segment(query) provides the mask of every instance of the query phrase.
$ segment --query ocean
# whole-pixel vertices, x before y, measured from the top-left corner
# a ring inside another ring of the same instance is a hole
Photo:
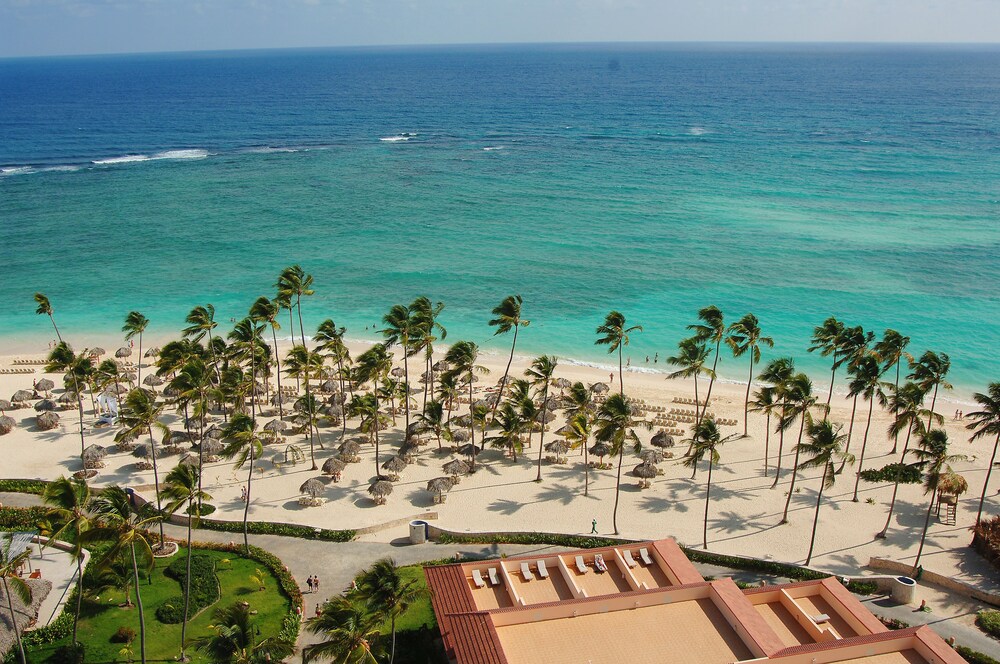
[[[812,45],[627,45],[623,44],[262,51],[0,60],[0,347],[51,337],[47,320],[34,314],[33,292],[48,293],[67,339],[113,334],[133,308],[151,318],[150,335],[175,334],[192,305],[214,303],[223,328],[262,294],[270,296],[279,270],[296,262],[315,277],[316,293],[302,305],[307,328],[330,316],[354,338],[375,338],[373,327],[389,307],[423,294],[443,303],[448,340],[467,338],[502,353],[510,339],[492,337],[490,309],[509,293],[520,293],[531,325],[519,336],[519,350],[596,363],[610,361],[593,330],[613,308],[644,328],[626,351],[635,366],[671,354],[702,306],[715,303],[732,320],[753,311],[777,344],[769,356],[791,356],[821,384],[828,362],[806,352],[812,329],[830,315],[880,333],[888,326],[912,337],[911,352],[932,349],[952,356],[951,380],[964,395],[1000,377],[1000,47]],[[745,362],[723,356],[721,374],[741,378]]]

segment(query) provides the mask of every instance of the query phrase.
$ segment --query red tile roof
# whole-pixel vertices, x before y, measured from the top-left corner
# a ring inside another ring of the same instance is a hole
[[[905,629],[860,636],[825,642],[805,644],[786,648],[773,655],[768,659],[778,661],[784,658],[808,653],[838,649],[850,645],[862,645],[895,640],[914,636],[919,628],[913,627]],[[960,657],[959,662],[963,661]]]
[[[463,569],[461,565],[454,564],[445,566],[425,567],[424,572],[431,595],[432,605],[437,618],[445,649],[450,658],[454,658],[456,632],[452,623],[454,614],[468,613],[476,611],[476,606]]]
[[[720,599],[733,614],[735,618],[743,627],[756,646],[756,650],[766,656],[770,656],[784,648],[785,644],[774,630],[766,621],[731,579],[725,578],[712,581],[711,585],[718,594]]]
[[[509,664],[505,656],[497,633],[489,614],[483,612],[452,615],[450,618],[453,632],[453,651],[454,657],[458,662],[480,664]]]
[[[667,539],[651,542],[652,547],[659,555],[666,565],[678,579],[678,585],[704,582],[703,578],[674,540]]]

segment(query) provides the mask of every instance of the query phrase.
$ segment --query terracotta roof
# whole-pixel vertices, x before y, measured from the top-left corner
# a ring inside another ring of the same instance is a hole
[[[788,590],[794,588],[820,585],[824,579],[816,579],[784,584],[757,586],[741,590],[746,595],[751,595],[764,592],[773,592],[780,589]]]
[[[614,595],[599,595],[538,603],[524,607],[520,606],[512,606],[489,609],[484,612],[491,614],[514,612],[521,612],[542,609],[553,606],[566,606],[593,603],[604,603],[615,597],[629,597],[662,594],[666,595],[681,590],[685,590],[690,588],[708,586],[707,582],[703,582],[688,584],[681,586],[673,586],[643,590],[636,590],[618,593]]]
[[[681,585],[704,582],[704,579],[673,539],[666,539],[652,542],[651,544],[666,565],[678,579],[678,584]]]
[[[454,564],[445,566],[425,567],[424,572],[431,595],[432,605],[437,618],[445,649],[451,657],[455,647],[455,630],[452,624],[452,614],[476,612],[476,606],[463,569],[461,565]]]
[[[450,616],[452,627],[453,653],[456,660],[463,663],[488,664],[509,664],[505,656],[495,628],[488,614],[480,612],[454,615]]]
[[[736,619],[744,628],[747,634],[756,646],[756,650],[765,656],[769,656],[785,648],[785,644],[774,630],[754,607],[730,578],[723,578],[711,582],[711,585],[727,608],[731,611]]]
[[[862,645],[896,640],[915,636],[919,628],[909,628],[825,642],[805,644],[786,648],[774,654],[770,659],[777,660],[788,657],[815,652],[834,650],[851,645]]]
[[[878,633],[891,631],[877,618],[848,590],[834,577],[827,577],[820,582],[844,607],[848,611],[872,633]]]
[[[928,625],[923,625],[916,629],[916,637],[940,660],[941,664],[965,664],[965,660],[936,633]]]

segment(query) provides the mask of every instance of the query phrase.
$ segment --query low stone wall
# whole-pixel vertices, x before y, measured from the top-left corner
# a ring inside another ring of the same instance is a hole
[[[623,544],[630,544],[641,540],[635,540],[611,536],[601,535],[569,534],[553,532],[531,531],[485,531],[481,532],[465,531],[455,531],[430,524],[427,527],[428,540],[436,541],[443,535],[458,537],[511,538],[522,537],[528,535],[556,538],[561,537],[578,537],[585,539],[592,537],[603,540],[614,540]]]
[[[940,574],[925,569],[922,573],[920,581],[929,584],[939,586],[955,593],[996,606],[1000,606],[1000,594],[985,591],[974,586]],[[884,558],[872,557],[868,564],[869,568],[889,571],[896,575],[904,575],[909,576],[912,571],[912,565]],[[862,577],[866,580],[875,580],[883,577]]]

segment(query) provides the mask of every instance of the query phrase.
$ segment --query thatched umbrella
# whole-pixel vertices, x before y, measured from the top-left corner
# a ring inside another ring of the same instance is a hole
[[[57,405],[56,402],[49,399],[44,399],[39,401],[34,405],[34,409],[39,412],[46,411],[53,411],[57,409]]]
[[[264,430],[276,434],[286,430],[290,427],[286,421],[279,419],[275,419],[266,423],[263,427]]]
[[[390,371],[390,375],[397,378],[402,377],[406,374],[402,367],[395,367]]]
[[[132,349],[127,346],[123,346],[116,350],[115,355],[116,358],[122,359],[130,357],[132,354]]]
[[[11,402],[5,399],[0,399],[0,411],[4,411],[13,409]]]
[[[589,453],[598,457],[602,463],[604,457],[611,453],[611,447],[605,442],[597,442],[589,448]]]
[[[572,386],[571,381],[565,378],[561,377],[553,380],[552,385],[557,388],[561,390],[566,389]]]
[[[169,431],[168,436],[165,436],[164,440],[170,444],[194,443],[194,437],[186,431]]]
[[[339,419],[343,417],[344,411],[342,406],[334,404],[326,408],[321,412],[330,418]]]
[[[96,357],[100,357],[106,355],[106,350],[100,347],[95,347],[88,350],[87,353],[89,356]]]
[[[102,446],[93,444],[85,448],[82,454],[83,463],[86,469],[91,469],[103,467],[103,460],[107,454],[107,450]]]
[[[4,435],[11,432],[12,430],[16,428],[16,420],[10,416],[4,415],[0,417],[0,435]]]
[[[939,493],[957,496],[964,494],[968,489],[968,484],[965,478],[950,468],[940,476],[937,489]]]
[[[548,410],[541,410],[535,418],[535,422],[541,423],[548,424],[556,419],[556,415],[552,412]]]
[[[11,397],[10,401],[17,404],[23,404],[33,399],[35,395],[30,391],[21,389],[14,392]]]
[[[448,362],[444,360],[440,360],[432,365],[433,370],[437,372],[442,372],[447,371],[452,367]]]
[[[493,406],[497,405],[500,399],[500,395],[497,391],[486,395],[483,401],[485,405],[492,408]]]
[[[381,465],[382,468],[390,473],[390,477],[394,478],[398,478],[398,474],[404,470],[408,464],[407,461],[399,456],[394,456]]]
[[[545,445],[545,450],[552,452],[560,456],[564,455],[570,448],[569,443],[564,440],[555,440]]]
[[[328,393],[332,393],[337,392],[339,388],[337,381],[330,379],[332,380],[327,380],[320,384],[317,388],[319,392]]]
[[[465,461],[461,459],[455,459],[444,464],[443,467],[444,472],[453,477],[456,477],[470,473],[470,465]]]
[[[55,385],[53,381],[46,378],[38,380],[35,384],[35,390],[41,392],[48,392],[54,389]]]
[[[393,486],[391,482],[383,480],[378,480],[370,485],[368,491],[373,497],[376,504],[384,504],[387,496],[391,495],[393,490]]]
[[[209,457],[219,456],[225,447],[219,439],[209,438],[204,438],[199,445],[199,448],[202,454]]]
[[[220,440],[223,436],[223,429],[218,424],[214,424],[206,430],[205,430],[203,438],[210,438]]]
[[[340,454],[340,458],[347,463],[352,463],[360,461],[359,455],[361,447],[360,443],[354,440],[347,440],[340,444],[338,448]]]
[[[342,459],[335,457],[331,457],[325,461],[322,467],[322,472],[326,475],[337,476],[342,473],[346,466],[346,464]]]
[[[647,449],[639,452],[638,457],[645,463],[654,464],[659,462],[663,459],[663,455],[661,451]]]
[[[482,450],[474,444],[470,443],[467,443],[462,445],[457,448],[457,453],[465,456],[476,455],[480,454]]]
[[[573,428],[568,424],[561,427],[554,432],[558,435],[565,435],[569,434],[573,432]]]
[[[277,407],[282,404],[286,404],[295,401],[294,397],[284,393],[275,393],[270,400],[270,404],[275,407]]]
[[[179,461],[178,465],[184,465],[191,466],[195,467],[199,465],[199,459],[198,455],[194,454],[185,454]]]
[[[644,488],[649,486],[649,480],[657,476],[657,468],[651,463],[643,463],[638,465],[633,469],[632,474],[636,477],[640,478],[640,487]]]
[[[471,437],[469,430],[464,428],[452,431],[452,440],[456,442],[463,443],[469,441]]]
[[[425,371],[419,376],[419,381],[425,383],[430,382],[434,376],[433,372],[429,371]]]
[[[164,397],[169,398],[174,398],[180,396],[181,391],[168,385],[161,392]]]
[[[653,436],[650,442],[651,445],[661,448],[671,448],[675,446],[675,442],[673,437],[664,431],[660,431]]]
[[[103,394],[106,398],[112,398],[116,399],[122,395],[126,394],[129,390],[124,384],[112,384],[106,388]]]
[[[76,406],[78,402],[77,398],[71,393],[67,391],[61,394],[56,400],[59,405],[64,408]]]
[[[155,387],[160,386],[164,384],[164,379],[159,376],[155,374],[148,374],[143,380],[144,384],[151,387]]]
[[[59,423],[59,416],[57,413],[50,411],[40,413],[36,418],[36,424],[39,429],[43,431],[51,430],[57,427]]]
[[[314,498],[316,498],[326,491],[326,486],[320,478],[312,478],[307,480],[299,487],[300,494],[309,495]]]
[[[134,457],[142,459],[152,459],[154,451],[154,447],[147,443],[136,445],[132,453]],[[156,455],[161,457],[159,449],[156,449]]]
[[[153,357],[157,357],[160,353],[160,347],[153,347],[146,350],[143,357],[149,358]]]
[[[604,394],[610,391],[610,387],[607,383],[601,382],[597,382],[591,386],[591,390],[596,394]]]
[[[551,394],[545,401],[544,406],[545,409],[551,411],[557,410],[560,406],[560,401],[558,397]]]
[[[450,426],[454,428],[458,427],[467,428],[471,425],[471,416],[467,414],[452,418],[450,421]]]
[[[427,482],[426,491],[436,494],[435,501],[437,503],[443,502],[444,498],[443,494],[451,489],[455,483],[451,477],[438,477]]]

